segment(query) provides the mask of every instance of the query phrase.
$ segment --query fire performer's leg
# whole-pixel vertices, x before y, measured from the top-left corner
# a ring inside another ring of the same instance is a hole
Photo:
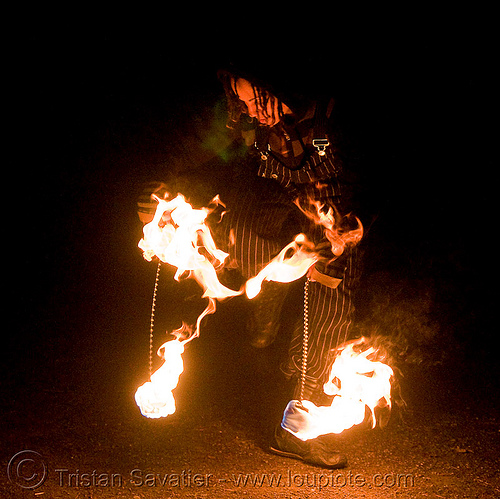
[[[338,285],[333,287],[312,280],[307,287],[308,313],[307,363],[302,364],[304,328],[302,323],[296,330],[291,341],[289,353],[289,363],[283,370],[295,381],[294,399],[308,400],[320,406],[322,402],[332,403],[323,392],[323,385],[333,362],[335,350],[349,338],[354,308],[352,301],[352,294],[356,276],[355,258],[357,250],[349,250],[336,263],[335,279]],[[320,438],[302,441],[280,425],[276,428],[274,440],[270,450],[280,455],[302,460],[309,463],[329,468],[342,468],[348,464],[345,456],[331,448],[332,442]],[[306,367],[306,377],[302,378],[302,368]],[[293,417],[285,412],[284,418]]]
[[[212,229],[218,246],[230,254],[230,265],[238,269],[245,279],[255,276],[290,240],[290,235],[284,232],[283,228],[292,211],[296,210],[285,193],[277,186],[275,182],[260,178],[251,179],[252,184],[243,186],[237,185],[224,201],[229,207],[220,224]]]
[[[281,197],[273,184],[273,195],[268,197],[264,183],[263,189],[239,195],[238,201],[227,205],[234,207],[225,216],[217,230],[222,241],[230,241],[230,246],[223,249],[230,254],[231,266],[239,271],[245,279],[257,274],[282,248],[289,239],[298,232],[297,228],[308,229],[308,222],[303,219],[297,223],[295,207],[286,196]],[[334,262],[338,285],[335,289],[316,282],[310,282],[309,303],[309,350],[305,397],[314,401],[314,395],[322,391],[322,382],[332,359],[330,352],[345,341],[348,335],[354,309],[351,298],[351,292],[354,276],[351,252]],[[284,456],[299,459],[313,464],[330,468],[338,468],[346,466],[346,458],[320,439],[302,441],[278,425],[276,429],[275,440],[271,447],[272,451]],[[270,285],[265,287],[257,299],[251,302],[255,309],[253,316],[258,321],[253,324],[261,347],[273,340],[275,332],[266,336],[265,332],[273,329],[267,326],[272,322],[276,324],[285,295],[282,291],[271,296],[273,283],[264,283]],[[302,362],[302,337],[303,327],[292,337],[289,366],[290,374],[295,377],[299,391]],[[314,226],[313,231],[322,236],[322,229]]]
[[[242,191],[240,188],[228,205],[231,207],[225,215],[221,223],[215,230],[216,244],[230,254],[228,268],[236,271],[246,280],[254,276],[268,264],[293,237],[290,225],[297,227],[289,219],[299,212],[286,195],[277,188],[274,182],[258,178],[253,189]],[[254,347],[261,348],[268,346],[275,338],[279,328],[279,318],[282,306],[286,296],[287,285],[264,281],[261,293],[250,302],[251,310],[248,329],[252,337],[251,342]]]
[[[308,339],[307,366],[304,390],[304,398],[316,403],[321,402],[324,397],[322,388],[330,369],[336,349],[349,339],[354,314],[353,291],[356,279],[356,261],[357,249],[348,250],[336,263],[336,271],[333,276],[341,280],[336,287],[318,282],[310,281],[308,295]],[[290,344],[288,365],[284,367],[285,373],[295,381],[296,385],[293,398],[299,398],[301,383],[304,327],[301,323],[293,333]]]

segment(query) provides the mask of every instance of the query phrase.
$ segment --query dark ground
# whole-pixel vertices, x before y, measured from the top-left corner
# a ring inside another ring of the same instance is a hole
[[[149,319],[155,266],[143,260],[136,245],[142,233],[134,207],[143,182],[160,177],[163,173],[205,161],[223,142],[224,134],[211,117],[221,90],[213,77],[214,60],[183,60],[182,54],[142,53],[139,47],[97,38],[91,44],[69,39],[74,45],[32,35],[22,53],[40,79],[25,93],[25,79],[16,89],[12,171],[6,237],[7,322],[1,376],[0,496],[5,497],[91,498],[96,497],[278,497],[483,498],[500,496],[498,456],[500,449],[499,379],[494,339],[491,240],[495,223],[489,175],[493,168],[490,123],[491,73],[480,42],[471,46],[465,37],[438,48],[416,43],[380,56],[375,48],[367,49],[354,76],[344,82],[345,108],[355,115],[350,130],[359,132],[376,176],[378,216],[366,239],[366,266],[359,306],[359,324],[367,331],[375,330],[391,348],[402,396],[386,429],[353,429],[334,439],[333,445],[348,455],[349,467],[332,473],[268,453],[268,437],[286,402],[286,388],[276,366],[284,350],[293,308],[286,308],[281,339],[267,351],[252,351],[244,334],[245,302],[239,298],[219,306],[217,314],[206,319],[201,336],[185,350],[185,369],[176,392],[177,412],[169,418],[151,421],[141,416],[133,397],[137,386],[147,379]],[[159,292],[155,342],[160,346],[165,328],[171,329],[200,305],[195,284],[176,284],[164,268]],[[47,478],[38,489],[20,489],[12,475],[20,458],[8,469],[9,459],[22,450],[36,451],[46,464]],[[258,475],[265,480],[261,485],[236,481]],[[93,473],[103,481],[89,488]],[[281,475],[280,485],[268,481]],[[172,481],[161,484],[167,473]],[[201,72],[201,82],[191,78]],[[299,296],[300,284],[291,295]]]

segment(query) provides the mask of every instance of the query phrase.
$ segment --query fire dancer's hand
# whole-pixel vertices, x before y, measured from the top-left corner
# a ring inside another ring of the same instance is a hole
[[[167,193],[167,186],[162,182],[149,182],[144,187],[137,201],[139,218],[144,225],[151,222],[154,216],[158,202],[153,196],[154,195],[160,198],[164,198]]]

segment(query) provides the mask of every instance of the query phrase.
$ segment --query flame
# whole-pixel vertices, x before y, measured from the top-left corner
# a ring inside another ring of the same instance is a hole
[[[178,281],[183,277],[193,277],[204,290],[203,297],[208,299],[208,305],[197,320],[195,330],[182,342],[178,338],[184,330],[174,332],[178,339],[166,342],[157,353],[164,361],[161,367],[152,375],[150,380],[138,388],[135,399],[143,415],[152,418],[157,418],[167,416],[175,412],[175,400],[172,393],[183,370],[182,354],[186,343],[198,336],[202,319],[216,310],[216,301],[246,293],[249,298],[253,298],[259,293],[264,280],[273,280],[281,282],[290,282],[303,276],[319,258],[313,251],[314,247],[301,233],[288,245],[256,276],[248,281],[242,289],[236,291],[226,287],[218,280],[217,269],[221,268],[229,255],[216,247],[210,229],[204,222],[211,212],[210,208],[194,209],[180,193],[173,199],[164,199],[152,195],[159,203],[152,221],[143,228],[144,236],[137,245],[142,249],[144,258],[150,262],[156,255],[162,262],[172,265],[177,268],[174,278]],[[222,204],[217,195],[211,204]]]
[[[197,319],[194,333],[185,325],[172,333],[177,338],[163,344],[157,352],[164,361],[161,367],[151,375],[151,379],[138,388],[135,396],[136,402],[144,416],[152,418],[165,417],[175,412],[175,400],[172,393],[183,370],[182,354],[187,343],[199,335],[201,321],[207,315],[216,311],[215,299],[222,299],[241,294],[244,291],[234,291],[221,284],[215,269],[222,266],[228,255],[217,248],[205,220],[211,210],[207,208],[195,210],[180,193],[176,198],[171,200],[154,197],[159,203],[152,221],[143,228],[144,237],[140,241],[138,246],[142,249],[144,258],[150,262],[156,255],[162,262],[172,265],[177,268],[174,278],[178,281],[183,277],[193,277],[204,290],[203,297],[208,299],[207,306]],[[212,203],[221,204],[217,196]],[[180,336],[186,336],[185,340],[180,340]]]
[[[325,205],[318,201],[312,199],[308,199],[308,203],[309,207],[306,208],[301,205],[298,199],[294,202],[300,210],[310,219],[314,221],[317,225],[322,225],[325,229],[325,235],[331,245],[332,253],[337,257],[341,255],[347,246],[359,244],[363,236],[363,226],[360,220],[356,217],[349,215],[343,217],[344,221],[355,221],[355,227],[350,229],[346,229],[341,226],[342,217],[334,206],[330,205],[325,212]]]
[[[171,333],[177,338],[166,342],[158,349],[157,354],[163,361],[162,365],[151,375],[150,381],[146,382],[137,389],[135,396],[136,403],[139,407],[142,414],[149,418],[156,418],[165,417],[174,413],[176,409],[174,396],[172,392],[176,388],[180,376],[184,370],[182,355],[186,341],[179,339],[184,331],[190,330],[184,323],[181,328]]]
[[[364,421],[366,408],[370,411],[373,428],[377,422],[375,412],[376,407],[391,407],[391,380],[393,376],[393,369],[381,361],[370,359],[378,356],[378,352],[373,346],[360,351],[367,341],[364,337],[345,344],[337,354],[331,369],[328,381],[323,387],[325,394],[334,396],[330,406],[317,406],[309,400],[298,401],[294,400],[290,401],[285,411],[281,426],[297,437],[304,441],[326,434],[333,433],[337,434]]]
[[[286,283],[294,281],[305,275],[311,266],[319,260],[319,256],[313,252],[314,245],[308,241],[304,234],[298,234],[293,241],[283,248],[279,254],[273,259],[254,277],[248,280],[245,285],[246,296],[251,299],[255,297],[260,292],[262,284],[264,280]],[[291,256],[286,255],[292,252]]]
[[[193,277],[204,290],[203,297],[222,299],[242,294],[242,291],[235,291],[221,284],[217,276],[216,268],[221,268],[229,255],[216,247],[209,228],[205,223],[205,219],[212,210],[207,208],[195,209],[186,201],[183,195],[179,194],[176,198],[169,200],[163,199],[153,196],[159,203],[152,221],[143,228],[144,236],[139,243],[139,247],[143,250],[144,258],[150,262],[155,255],[163,262],[178,267],[174,277],[177,281],[187,273],[189,277]],[[219,200],[217,196],[212,202],[219,204]]]
[[[164,361],[161,367],[136,392],[136,401],[143,415],[152,418],[165,417],[175,412],[175,401],[172,393],[183,370],[182,354],[187,343],[199,335],[201,321],[207,315],[216,311],[216,301],[244,294],[251,300],[260,292],[263,281],[291,282],[305,275],[320,258],[313,245],[303,233],[298,235],[254,277],[248,280],[240,290],[233,290],[223,285],[218,279],[217,271],[223,267],[229,254],[217,248],[209,228],[205,223],[207,216],[214,210],[209,208],[194,209],[180,193],[173,199],[154,197],[159,203],[152,221],[143,228],[144,237],[138,242],[145,259],[150,261],[155,257],[177,268],[174,279],[193,277],[203,289],[203,297],[208,299],[207,307],[197,319],[195,328],[182,340],[178,339],[185,333],[186,328],[173,332],[177,339],[164,343],[157,353]],[[298,415],[297,437],[308,439],[313,433],[339,431],[340,426],[349,427],[347,423],[332,427],[332,420],[338,421],[337,414],[344,414],[346,405],[352,406],[350,413],[358,412],[355,421],[364,417],[364,405],[349,393],[357,378],[352,376],[358,375],[368,379],[364,372],[372,372],[361,364],[371,352],[357,357],[355,364],[350,361],[342,372],[344,364],[352,349],[348,345],[335,361],[330,382],[324,387],[327,393],[336,390],[333,379],[341,379],[343,384],[330,408],[317,407],[309,401],[303,401],[303,406],[297,405],[297,401],[291,401],[288,408],[291,415],[294,410]],[[305,210],[299,206],[309,218],[324,226],[326,236],[332,245],[333,254],[339,257],[347,244],[355,244],[361,238],[363,229],[359,220],[357,229],[342,232],[337,226],[338,213],[331,208],[326,213],[320,203],[310,202],[316,211]],[[224,206],[216,195],[211,204]],[[367,400],[371,387],[361,400]]]

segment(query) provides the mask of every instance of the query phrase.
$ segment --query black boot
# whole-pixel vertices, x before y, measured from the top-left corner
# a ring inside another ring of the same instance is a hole
[[[307,463],[322,467],[333,469],[338,468],[344,468],[347,464],[347,458],[342,454],[332,448],[332,440],[324,436],[304,441],[295,436],[289,431],[278,425],[275,430],[274,439],[269,449],[274,453],[282,456],[301,460]],[[320,380],[315,380],[306,377],[303,388],[301,379],[295,379],[293,392],[292,396],[293,400],[300,400],[302,395],[302,400],[308,400],[317,405],[330,405],[333,399],[327,396],[323,391],[323,384]]]
[[[314,439],[303,441],[278,425],[275,431],[274,440],[270,448],[273,453],[285,457],[301,460],[309,464],[331,469],[337,469],[347,466],[347,458],[339,452],[331,448],[331,442],[320,437]]]

